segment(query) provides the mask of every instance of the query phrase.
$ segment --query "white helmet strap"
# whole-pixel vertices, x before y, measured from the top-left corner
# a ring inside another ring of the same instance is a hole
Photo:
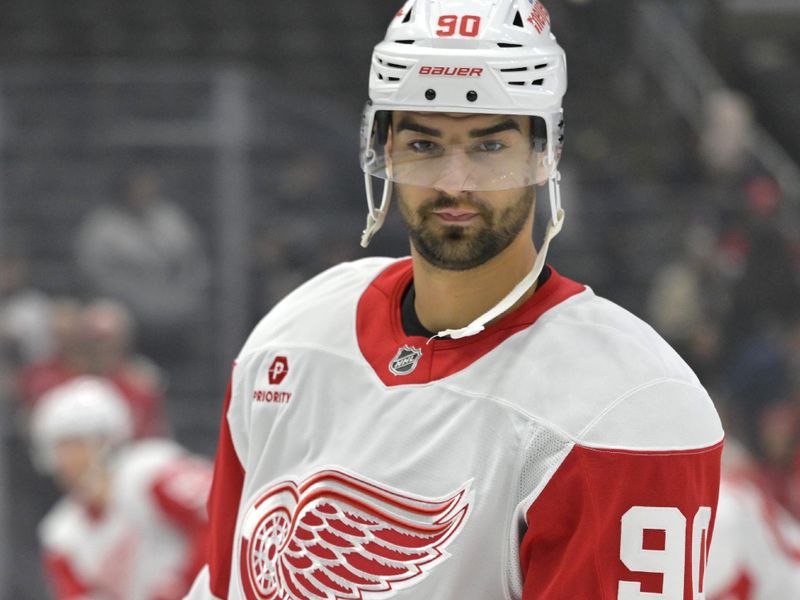
[[[536,282],[544,267],[550,243],[562,229],[565,217],[564,211],[561,207],[560,196],[560,173],[555,169],[549,180],[550,202],[552,214],[552,218],[548,223],[544,239],[533,266],[530,272],[497,304],[465,327],[458,329],[450,329],[438,332],[432,339],[448,337],[452,339],[459,339],[475,335],[484,330],[486,325],[513,307],[531,287]]]
[[[391,180],[384,180],[383,192],[380,207],[375,208],[374,195],[371,176],[365,172],[365,184],[368,207],[367,224],[362,234],[361,243],[362,248],[366,248],[377,231],[382,227],[388,212],[391,201],[393,190],[393,186]]]

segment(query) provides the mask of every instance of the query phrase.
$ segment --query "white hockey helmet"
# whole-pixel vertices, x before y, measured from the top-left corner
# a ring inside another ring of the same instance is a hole
[[[72,438],[98,437],[111,448],[118,446],[130,439],[132,432],[132,418],[127,404],[114,385],[105,379],[85,376],[74,379],[46,393],[36,405],[31,418],[31,437],[36,465],[48,474],[54,470],[56,445],[61,441]]]
[[[360,160],[365,179],[369,218],[360,243],[365,247],[384,222],[391,201],[393,182],[427,186],[436,167],[422,169],[412,156],[405,165],[393,150],[390,157],[385,154],[391,115],[395,111],[522,115],[532,117],[533,148],[539,153],[545,152],[544,160],[550,192],[551,223],[540,251],[535,273],[525,279],[497,307],[463,330],[443,332],[439,334],[461,337],[479,332],[485,323],[507,310],[533,283],[541,270],[550,240],[560,231],[564,217],[560,197],[558,165],[563,141],[563,115],[562,102],[567,83],[565,54],[550,31],[550,15],[539,0],[408,0],[390,24],[385,39],[374,48],[369,83],[369,97],[362,119]],[[534,162],[528,161],[521,169],[518,161],[512,168],[489,168],[469,175],[465,190],[482,191],[524,187],[537,181]],[[380,206],[375,205],[372,177],[385,180]]]
[[[527,115],[535,118],[537,151],[546,149],[550,180],[557,185],[557,166],[563,140],[563,118],[562,101],[566,88],[566,57],[551,32],[549,14],[539,0],[408,0],[390,24],[385,39],[374,48],[369,83],[369,98],[363,114],[361,136],[361,166],[365,176],[369,215],[361,245],[366,246],[384,221],[391,196],[392,182],[423,183],[403,180],[420,169],[392,169],[383,153],[391,112],[399,111]],[[487,189],[508,189],[526,183],[519,173],[496,173],[477,184]],[[371,176],[386,180],[381,206],[375,207]],[[557,191],[551,187],[552,202],[557,202]],[[553,206],[553,221],[560,207]]]

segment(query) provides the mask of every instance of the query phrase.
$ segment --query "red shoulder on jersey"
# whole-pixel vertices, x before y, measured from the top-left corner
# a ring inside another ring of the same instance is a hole
[[[653,593],[660,597],[693,600],[702,592],[705,566],[713,528],[713,512],[717,504],[722,443],[704,449],[664,452],[609,450],[576,446],[526,513],[528,528],[520,547],[521,567],[525,579],[523,600],[548,600],[603,597],[633,600]]]

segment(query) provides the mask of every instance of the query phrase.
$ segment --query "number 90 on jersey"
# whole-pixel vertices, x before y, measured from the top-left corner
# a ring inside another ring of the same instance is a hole
[[[692,600],[705,600],[703,581],[710,541],[708,536],[712,512],[710,507],[701,507],[693,517],[690,530],[685,516],[677,507],[652,507],[636,506],[628,510],[621,519],[620,560],[632,572],[662,575],[663,584],[660,593],[643,591],[641,582],[619,581],[617,600],[684,600],[687,557],[688,551],[690,559]],[[648,543],[649,538],[659,540],[654,544]]]

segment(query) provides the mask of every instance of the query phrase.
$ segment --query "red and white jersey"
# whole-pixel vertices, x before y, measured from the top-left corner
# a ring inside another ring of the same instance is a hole
[[[206,503],[211,479],[211,466],[208,462],[190,455],[177,445],[167,440],[152,440],[136,443],[123,450],[115,462],[109,504],[103,512],[95,512],[69,496],[62,498],[42,521],[39,532],[46,572],[55,598],[61,600],[165,600],[181,598],[185,594],[203,563],[204,548],[208,540]]]
[[[800,598],[800,524],[758,485],[748,477],[723,475],[715,529],[706,578],[708,600],[786,600]]]
[[[723,431],[711,400],[691,370],[647,324],[555,271],[524,305],[475,336],[457,340],[406,336],[401,323],[400,302],[412,278],[411,261],[370,258],[332,268],[293,292],[258,325],[235,362],[225,408],[210,501],[212,532],[209,563],[189,593],[190,599],[379,599],[674,600],[703,598],[703,575],[717,499]]]

